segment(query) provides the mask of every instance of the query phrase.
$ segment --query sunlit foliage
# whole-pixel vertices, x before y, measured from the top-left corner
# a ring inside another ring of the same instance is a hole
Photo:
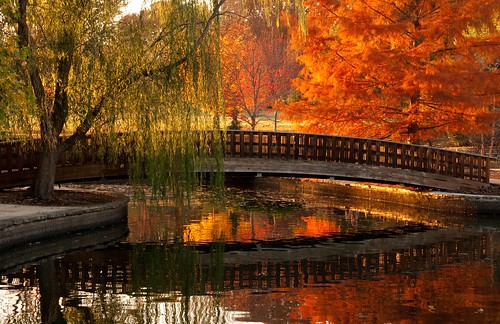
[[[296,52],[289,47],[289,25],[283,22],[287,15],[275,8],[264,17],[261,12],[262,7],[253,4],[249,8],[235,5],[227,9],[232,12],[221,19],[223,88],[226,110],[233,119],[232,127],[236,129],[238,124],[251,129],[255,130],[263,120],[277,118],[276,103],[287,98],[291,89],[291,80],[297,76],[300,67],[296,62]],[[292,6],[289,10],[295,10]]]
[[[0,11],[2,34],[0,55],[7,59],[0,64],[0,74],[6,76],[0,85],[7,93],[1,97],[1,132],[3,137],[18,138],[22,136],[39,140],[41,153],[36,176],[31,187],[32,196],[43,199],[51,199],[57,164],[62,154],[90,134],[97,141],[113,142],[113,147],[126,149],[134,176],[146,177],[155,194],[164,196],[173,189],[176,197],[183,197],[197,181],[194,170],[205,160],[220,162],[220,129],[224,129],[220,67],[219,21],[225,0],[209,2],[196,0],[159,0],[137,14],[124,16],[121,11],[126,0],[53,1],[43,0],[1,0]],[[259,0],[263,17],[267,17],[269,9],[283,11],[290,1]],[[214,163],[214,172],[218,169],[219,163]],[[206,129],[214,132],[203,133]]]
[[[88,134],[103,141],[118,138],[109,134],[123,133],[122,145],[129,153],[137,175],[146,175],[155,192],[164,194],[171,188],[180,196],[194,183],[194,171],[200,155],[212,155],[217,153],[208,150],[207,137],[213,142],[219,139],[200,135],[202,130],[216,130],[215,134],[219,134],[221,109],[217,21],[221,3],[208,4],[196,1],[158,1],[149,9],[135,15],[122,16],[120,11],[125,1],[22,1],[2,1],[2,55],[8,59],[1,62],[0,74],[5,75],[0,86],[8,90],[2,97],[2,132],[5,137],[18,137],[22,135],[41,139],[41,153],[39,171],[32,187],[33,195],[39,198],[50,198],[53,186],[55,166],[59,156]],[[33,99],[21,103],[20,96]],[[18,69],[10,69],[9,61]],[[62,142],[58,140],[59,136],[65,136]],[[24,118],[11,118],[18,115]]]
[[[409,0],[400,1],[330,0],[314,1],[306,1],[308,32],[306,36],[297,33],[294,37],[295,46],[303,51],[300,60],[305,66],[300,79],[296,80],[295,85],[302,95],[302,100],[287,107],[290,116],[301,123],[302,127],[311,131],[368,137],[389,138],[413,142],[447,133],[489,133],[499,116],[500,77],[499,72],[500,33],[498,1],[459,0],[443,0],[431,1]]]

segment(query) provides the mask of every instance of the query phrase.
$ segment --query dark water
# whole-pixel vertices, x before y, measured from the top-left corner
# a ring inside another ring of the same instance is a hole
[[[399,206],[337,197],[308,185],[307,191],[298,181],[257,179],[243,186],[237,181],[229,185],[224,196],[214,201],[212,192],[198,194],[191,206],[182,208],[166,205],[130,204],[128,224],[34,244],[27,248],[4,252],[0,274],[0,323],[38,323],[42,322],[97,323],[437,323],[500,323],[500,241],[499,228],[495,219],[424,212]]]

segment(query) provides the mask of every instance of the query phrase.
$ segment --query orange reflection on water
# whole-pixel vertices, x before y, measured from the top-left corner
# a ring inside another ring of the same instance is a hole
[[[198,242],[207,242],[220,240],[246,242],[257,240],[271,240],[279,238],[286,238],[299,236],[316,237],[324,236],[336,232],[341,232],[341,227],[336,223],[334,219],[325,219],[315,216],[303,216],[293,221],[267,217],[258,213],[252,213],[244,215],[240,215],[221,213],[212,213],[203,216],[201,220],[190,223],[184,226],[184,232],[183,236],[185,241]]]
[[[462,264],[457,264],[412,275],[408,274],[385,275],[375,280],[361,280],[351,279],[326,286],[318,286],[276,289],[268,293],[257,294],[250,290],[230,291],[231,298],[225,298],[227,308],[249,312],[249,316],[244,320],[275,323],[277,318],[287,318],[289,322],[325,323],[427,323],[439,321],[445,323],[476,323],[480,322],[500,323],[500,302],[494,296],[498,295],[500,288],[494,281],[491,263],[482,261],[469,261]]]
[[[280,235],[286,235],[286,231],[278,230],[273,221],[267,218],[252,214],[248,215],[237,215],[230,213],[212,213],[204,216],[198,221],[192,222],[184,226],[184,232],[183,236],[185,241],[198,242],[210,242],[219,240],[228,241],[233,241],[246,242],[254,240],[266,240],[274,237],[278,231]]]
[[[315,216],[302,216],[301,219],[305,225],[304,227],[298,228],[294,231],[295,236],[317,237],[326,236],[332,233],[341,233],[341,228],[334,219],[322,219]]]

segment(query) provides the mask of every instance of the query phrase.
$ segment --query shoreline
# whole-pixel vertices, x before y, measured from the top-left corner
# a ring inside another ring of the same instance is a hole
[[[112,194],[115,198],[111,202],[91,204],[84,206],[67,206],[63,207],[23,205],[15,204],[0,204],[0,250],[8,249],[20,245],[26,244],[60,236],[72,233],[95,229],[101,227],[121,224],[126,223],[128,214],[128,206],[129,198],[121,194]]]
[[[429,211],[443,213],[467,214],[479,216],[496,216],[500,215],[500,195],[484,194],[460,193],[441,191],[431,191],[419,190],[415,188],[384,185],[378,184],[330,180],[330,188],[321,186],[325,192],[342,195],[346,197],[358,198],[376,202],[412,207],[421,211]]]

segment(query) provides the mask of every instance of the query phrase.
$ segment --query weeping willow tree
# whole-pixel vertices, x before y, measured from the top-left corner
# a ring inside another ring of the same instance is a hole
[[[0,65],[0,74],[17,76],[0,84],[11,93],[0,97],[1,134],[5,138],[34,138],[39,140],[41,153],[36,174],[30,192],[34,198],[47,199],[52,198],[57,163],[62,154],[88,135],[108,140],[118,133],[127,135],[116,140],[113,145],[124,147],[130,158],[133,174],[146,174],[155,192],[164,194],[172,189],[179,195],[193,185],[196,179],[194,171],[207,158],[221,162],[220,145],[214,145],[220,138],[222,107],[221,97],[218,22],[225,0],[215,0],[211,3],[198,0],[159,0],[138,15],[123,16],[121,10],[127,1],[123,0],[30,0],[0,0],[1,54],[9,63]],[[263,7],[273,6],[273,0],[263,0]],[[209,137],[203,130],[214,130]]]

